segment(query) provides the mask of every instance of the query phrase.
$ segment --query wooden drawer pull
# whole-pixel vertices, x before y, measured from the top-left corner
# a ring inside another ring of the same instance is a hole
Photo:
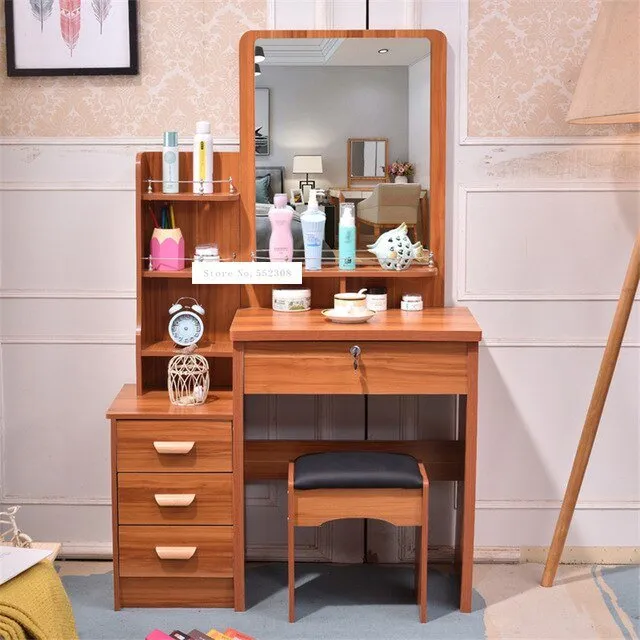
[[[192,441],[174,442],[154,441],[153,445],[156,451],[161,454],[177,454],[184,455],[190,453],[196,443]]]
[[[155,549],[156,553],[160,559],[167,560],[188,560],[193,557],[198,547],[159,547],[158,545]]]
[[[192,504],[197,494],[154,494],[154,497],[157,504],[162,507],[186,507]]]

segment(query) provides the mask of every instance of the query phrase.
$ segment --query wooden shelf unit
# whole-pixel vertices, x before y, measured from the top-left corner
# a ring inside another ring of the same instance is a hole
[[[148,271],[150,242],[154,226],[151,208],[158,220],[161,206],[171,202],[177,227],[181,229],[185,243],[185,258],[192,258],[196,244],[217,242],[221,255],[230,256],[240,251],[240,193],[228,194],[229,184],[216,183],[214,194],[197,195],[186,191],[190,184],[181,184],[182,193],[177,194],[147,193],[148,179],[159,180],[162,175],[162,158],[160,152],[143,152],[138,154],[136,166],[137,315],[136,355],[138,395],[157,389],[166,390],[166,360],[179,352],[168,335],[169,307],[179,298],[185,296],[194,297],[204,308],[204,336],[196,352],[210,359],[212,385],[231,387],[231,366],[213,359],[228,359],[232,356],[229,328],[235,312],[240,307],[241,287],[232,285],[216,286],[201,286],[191,284],[191,263],[182,271]],[[214,177],[223,179],[232,176],[235,186],[239,184],[238,153],[214,153]],[[179,152],[180,180],[191,180],[192,152]]]

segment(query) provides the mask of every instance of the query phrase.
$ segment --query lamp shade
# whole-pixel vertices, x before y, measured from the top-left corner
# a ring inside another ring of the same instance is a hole
[[[323,174],[322,156],[316,155],[314,156],[294,156],[292,172],[295,173]]]
[[[591,43],[581,70],[567,118],[569,123],[594,124],[636,123],[640,122],[640,2],[636,0],[606,0],[602,5],[595,27]]]

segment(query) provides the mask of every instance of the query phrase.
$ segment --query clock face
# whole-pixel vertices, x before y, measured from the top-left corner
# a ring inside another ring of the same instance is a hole
[[[200,316],[191,311],[180,311],[170,319],[168,328],[170,336],[175,343],[181,346],[189,346],[199,341],[203,334],[203,322]]]

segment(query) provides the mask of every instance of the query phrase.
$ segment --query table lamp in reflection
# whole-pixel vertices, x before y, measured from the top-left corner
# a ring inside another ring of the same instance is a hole
[[[305,174],[305,179],[299,181],[299,187],[303,193],[303,201],[308,203],[309,191],[316,186],[315,180],[309,180],[309,174],[323,174],[322,156],[318,155],[300,155],[294,156],[292,172],[295,173]]]

